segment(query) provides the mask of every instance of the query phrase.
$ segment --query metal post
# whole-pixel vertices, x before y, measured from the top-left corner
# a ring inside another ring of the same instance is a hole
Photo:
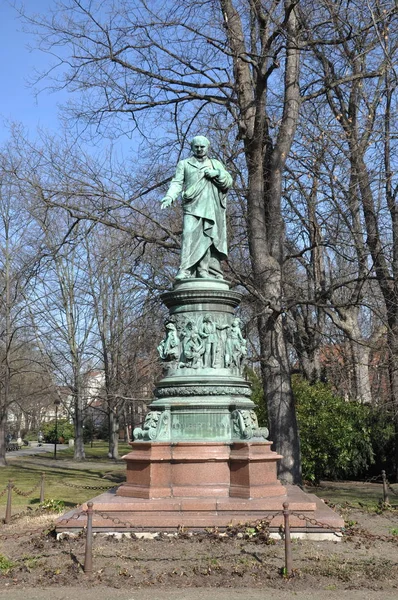
[[[389,504],[388,488],[388,484],[386,475],[385,470],[382,470],[383,491],[383,501],[385,504]]]
[[[45,486],[45,474],[43,471],[41,475],[40,494],[40,503],[43,503],[45,494],[44,492]]]
[[[87,512],[86,510],[87,517],[87,521],[86,544],[85,549],[84,572],[87,574],[91,574],[93,570],[92,559],[92,536],[93,538],[92,529],[93,503],[93,502],[87,502]]]
[[[5,517],[4,523],[7,524],[10,522],[11,518],[11,512],[12,494],[12,490],[14,486],[13,481],[9,480],[7,487],[8,488],[7,501]]]
[[[287,501],[283,505],[284,527],[285,547],[285,576],[289,577],[292,573],[293,569],[292,564],[292,552],[290,530],[289,518],[290,514],[289,507],[289,503]]]

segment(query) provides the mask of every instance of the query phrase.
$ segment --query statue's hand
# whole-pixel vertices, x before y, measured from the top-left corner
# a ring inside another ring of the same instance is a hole
[[[219,170],[217,169],[210,169],[208,168],[204,170],[204,174],[206,178],[211,179],[218,177],[220,174]]]
[[[162,209],[166,208],[172,204],[173,203],[173,199],[167,196],[161,200],[161,207]]]

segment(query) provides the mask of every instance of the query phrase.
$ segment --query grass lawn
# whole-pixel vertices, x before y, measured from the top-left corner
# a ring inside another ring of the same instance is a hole
[[[92,448],[90,443],[86,444],[85,447],[86,460],[91,461],[105,461],[109,460],[107,455],[108,451],[108,443],[101,441],[94,441]],[[67,460],[73,460],[74,452],[74,448],[68,448],[57,453],[57,459],[61,462]],[[119,455],[120,457],[129,452],[131,448],[126,442],[119,442]],[[54,457],[52,452],[50,453],[44,453],[39,456],[50,458]],[[126,464],[120,458],[120,464]],[[115,461],[110,461],[110,463],[115,464]]]
[[[87,500],[100,494],[108,488],[118,484],[125,479],[125,462],[121,460],[113,461],[107,457],[108,447],[106,442],[95,442],[85,446],[86,461],[73,461],[73,448],[59,451],[55,462],[52,452],[28,456],[18,456],[8,457],[8,465],[0,469],[0,493],[5,489],[9,480],[13,480],[15,486],[24,493],[29,492],[40,482],[41,473],[45,473],[45,499],[62,500],[66,508],[75,506]],[[14,491],[12,497],[13,514],[20,511],[29,506],[33,508],[39,504],[40,492],[40,486],[27,497],[21,496]],[[0,516],[4,516],[7,499],[7,491],[0,499]],[[119,447],[120,456],[129,452],[130,448],[127,444],[123,443]],[[97,487],[102,489],[84,489],[84,486]]]
[[[358,482],[352,481],[334,481],[332,482],[324,482],[320,485],[306,488],[307,492],[313,493],[333,504],[340,505],[348,504],[353,507],[364,508],[371,510],[377,508],[379,503],[383,501],[383,487],[381,483]],[[398,505],[398,483],[391,486],[395,493],[389,492],[389,502],[394,507]]]

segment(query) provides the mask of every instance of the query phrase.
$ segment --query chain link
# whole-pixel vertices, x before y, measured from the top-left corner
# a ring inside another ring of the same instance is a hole
[[[278,516],[283,515],[283,511],[278,511],[271,515],[267,514],[264,519],[260,520],[260,524],[262,522],[266,522],[270,525],[272,523],[273,519],[277,517]]]
[[[373,477],[363,481],[362,483],[365,484],[374,482],[378,481],[382,481],[383,479],[381,475],[375,475],[377,476],[373,476]]]
[[[97,511],[94,510],[93,512],[103,518],[107,520],[111,520],[113,524],[127,528],[127,527],[136,528],[137,526],[128,521],[122,521],[116,517],[117,518],[115,518],[110,515],[109,514]]]
[[[393,488],[389,481],[386,479],[387,486],[388,488],[394,495],[398,495],[398,494]]]
[[[114,484],[108,487],[101,486],[93,486],[81,485],[73,484],[65,482],[59,482],[68,487],[75,489],[79,489],[98,490],[103,490],[105,491],[111,489],[117,485],[118,484]]]
[[[81,511],[71,516],[70,518],[66,519],[65,518],[57,521],[57,528],[59,528],[59,526],[63,526],[68,524],[79,519],[82,516],[86,516],[87,512],[88,511]],[[84,527],[85,526],[81,527],[84,528]]]
[[[19,533],[13,534],[0,534],[0,538],[1,540],[12,539],[16,539],[37,534],[46,534],[50,531],[55,528],[54,522],[50,524],[50,525],[44,528],[42,527],[39,528],[34,530],[25,530]]]
[[[335,530],[337,529],[329,524],[328,524],[318,521],[317,520],[302,513],[297,513],[293,511],[289,511],[290,516],[294,516],[298,518],[298,519],[315,526],[320,527],[324,529],[331,530]]]
[[[2,491],[1,493],[0,491],[0,498],[4,496],[6,493],[8,489],[8,486],[6,486]]]
[[[26,492],[24,492],[18,488],[14,485],[12,489],[18,495],[23,497],[27,497],[29,496],[39,488],[41,484],[41,479],[32,489]]]

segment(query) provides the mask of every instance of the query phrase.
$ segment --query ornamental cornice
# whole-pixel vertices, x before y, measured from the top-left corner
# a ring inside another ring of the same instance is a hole
[[[168,308],[176,305],[208,303],[223,304],[234,307],[238,306],[242,298],[242,294],[231,291],[202,290],[198,291],[190,290],[185,291],[177,291],[167,292],[161,295],[161,299]]]
[[[154,393],[156,397],[161,398],[180,396],[226,396],[224,395],[233,396],[245,396],[250,397],[251,393],[250,387],[242,385],[242,386],[197,386],[181,386],[156,388]]]

